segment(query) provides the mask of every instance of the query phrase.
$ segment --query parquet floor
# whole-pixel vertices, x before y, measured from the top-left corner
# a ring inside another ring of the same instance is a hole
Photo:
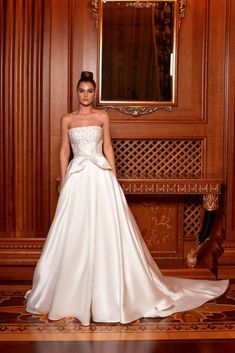
[[[126,325],[114,324],[92,323],[89,328],[81,326],[78,320],[73,318],[68,318],[56,321],[49,321],[46,315],[32,315],[25,312],[25,303],[24,294],[30,285],[0,285],[0,353],[35,352],[39,353],[82,352],[103,353],[108,352],[112,353],[141,352],[147,353],[160,352],[168,353],[172,352],[177,353],[176,347],[182,353],[187,351],[191,353],[198,352],[225,352],[223,351],[235,352],[235,283],[229,285],[228,291],[221,297],[194,310],[182,313],[178,313],[166,318],[142,319]]]

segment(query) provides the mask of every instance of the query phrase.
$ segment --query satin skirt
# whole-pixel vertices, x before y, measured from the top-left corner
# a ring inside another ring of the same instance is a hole
[[[165,317],[173,313],[192,309],[223,294],[227,288],[228,280],[216,281],[183,279],[163,276],[150,254],[144,242],[134,218],[128,206],[123,192],[117,180],[111,170],[101,168],[89,160],[85,168],[76,173],[70,174],[67,178],[59,198],[55,215],[48,234],[42,253],[35,270],[32,289],[26,293],[27,305],[26,310],[30,313],[38,314],[47,313],[49,319],[56,320],[66,317],[74,317],[80,320],[82,324],[89,325],[91,319],[96,322],[114,322],[127,323],[143,317]]]

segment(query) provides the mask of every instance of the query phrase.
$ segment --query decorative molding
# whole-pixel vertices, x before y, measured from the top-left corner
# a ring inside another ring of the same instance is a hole
[[[127,2],[126,6],[131,6],[137,8],[145,8],[156,7],[157,3],[157,0],[155,3],[151,2],[143,2],[136,0],[138,1]],[[180,23],[185,16],[186,8],[187,4],[187,0],[179,0],[179,13]],[[167,0],[166,1],[167,3]]]
[[[204,243],[203,244],[197,245],[196,248],[190,250],[188,254],[187,255],[186,262],[188,266],[188,267],[192,268],[196,267],[196,266],[198,262],[198,255],[201,248]],[[207,240],[208,242],[208,239]]]
[[[19,266],[26,265],[30,265],[34,266],[37,262],[40,256],[45,240],[44,238],[38,239],[14,239],[4,238],[0,240],[0,265],[15,265]]]
[[[146,2],[135,0],[137,1],[126,2],[125,5],[126,7],[143,8],[147,8],[156,7],[156,3],[152,2],[148,2],[144,1]]]
[[[203,207],[208,211],[214,211],[218,209],[219,203],[218,204],[219,199],[217,194],[205,194],[207,195],[203,195]]]
[[[152,7],[157,5],[152,3],[154,2],[141,2],[137,0],[138,1],[129,2],[125,5],[128,6],[132,6],[136,8],[147,8]],[[187,0],[179,0],[179,13],[180,23],[185,16],[187,3]],[[92,14],[96,22],[96,25],[98,22],[98,4],[99,0],[91,0],[92,10]]]
[[[8,242],[10,243],[6,244],[0,244],[0,249],[3,250],[33,250],[41,250],[43,246],[43,244],[32,244],[34,243],[28,244],[16,244]]]
[[[158,110],[163,109],[170,112],[173,110],[172,106],[152,106],[154,107],[148,106],[105,106],[104,108],[105,110],[109,109],[113,109],[117,110],[122,113],[128,115],[130,115],[138,117],[142,115],[144,115],[152,113]]]
[[[97,28],[98,26],[98,1],[100,0],[93,0],[91,1],[92,9],[92,14],[95,20]]]
[[[22,257],[19,257],[13,258],[13,256],[10,258],[0,258],[0,265],[15,265],[19,266],[30,265],[35,266],[39,258],[39,255],[34,257],[28,257],[28,253],[26,258],[26,256]]]
[[[202,243],[197,245],[195,248],[191,249],[187,255],[186,260],[188,267],[193,268],[197,266],[201,258],[203,258],[203,254],[204,252],[208,254],[209,252],[210,256],[210,262],[208,266],[212,272],[215,272],[217,267],[219,257],[223,254],[223,249],[222,244],[224,239],[222,235],[221,234],[217,234],[213,240],[212,238],[212,240],[208,238]]]
[[[120,183],[123,189],[126,194],[199,194],[220,193],[221,188],[221,184],[200,183],[200,181],[189,183],[177,183],[177,180],[172,181],[172,183],[163,180],[159,181],[157,180],[149,182],[142,182],[138,183],[134,181],[126,181],[123,179],[119,179]]]
[[[187,0],[180,0],[179,3],[179,11],[180,25],[182,20],[185,16],[187,3]]]

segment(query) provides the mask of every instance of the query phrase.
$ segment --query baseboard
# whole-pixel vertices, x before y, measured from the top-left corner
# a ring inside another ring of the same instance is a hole
[[[32,280],[33,275],[35,267],[36,266],[0,266],[0,281],[28,281]]]

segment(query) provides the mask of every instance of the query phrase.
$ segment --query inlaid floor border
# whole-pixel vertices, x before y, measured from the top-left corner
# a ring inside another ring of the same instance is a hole
[[[142,319],[129,324],[124,324],[93,323],[88,327],[82,326],[77,319],[72,318],[68,318],[56,321],[51,321],[47,319],[47,315],[31,315],[25,311],[25,303],[24,294],[26,290],[25,286],[0,288],[0,341],[14,340],[22,341],[26,339],[29,341],[50,340],[137,340],[190,339],[212,339],[235,338],[235,285],[233,284],[223,296],[196,309],[182,313],[176,313],[166,318]]]

